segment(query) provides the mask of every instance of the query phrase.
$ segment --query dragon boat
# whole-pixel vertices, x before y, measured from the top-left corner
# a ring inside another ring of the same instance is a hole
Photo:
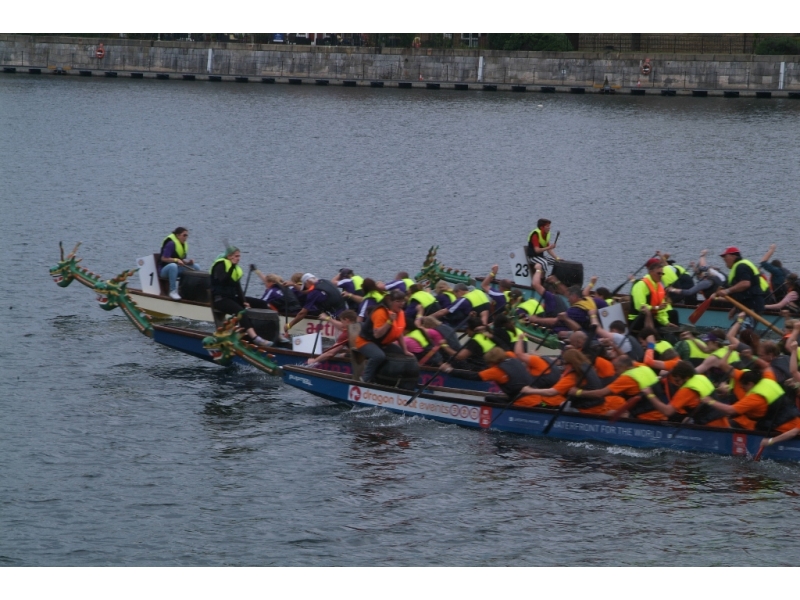
[[[103,309],[109,311],[119,307],[137,330],[157,343],[188,355],[225,366],[232,364],[248,364],[270,375],[280,375],[282,366],[304,364],[315,355],[277,346],[265,350],[250,343],[239,325],[240,315],[234,315],[213,331],[204,331],[169,325],[153,323],[151,317],[143,312],[131,298],[128,292],[126,280],[135,270],[129,270],[107,281],[103,281],[100,276],[77,265],[81,261],[75,257],[76,248],[65,257],[62,250],[60,264],[51,269],[51,274],[59,286],[66,287],[76,279],[96,292],[98,302]],[[457,370],[454,374],[447,374],[431,367],[422,367],[418,379],[414,379],[415,384],[457,385],[487,393],[499,393],[496,384],[459,378]],[[351,374],[353,370],[350,360],[332,359],[317,364],[318,369]]]
[[[161,296],[145,293],[141,290],[128,285],[128,279],[139,270],[136,268],[125,271],[113,279],[104,281],[102,277],[80,265],[83,259],[77,258],[76,253],[82,243],[78,242],[72,252],[65,256],[62,244],[60,242],[60,261],[50,269],[50,275],[59,287],[68,287],[74,280],[90,288],[97,294],[98,301],[105,310],[111,311],[119,306],[131,320],[136,323],[139,330],[145,334],[149,324],[156,320],[179,318],[205,323],[216,323],[209,303],[186,300],[174,301],[167,295]],[[320,338],[329,343],[337,334],[332,324],[313,317],[300,320],[289,331],[290,335],[297,336],[320,333]],[[288,322],[291,316],[279,314],[281,321]]]
[[[440,280],[455,284],[462,283],[469,285],[479,285],[485,277],[474,277],[462,270],[458,270],[444,266],[437,257],[438,245],[430,249],[421,269],[416,276],[417,280],[426,280],[434,283]],[[721,300],[714,300],[695,325],[699,328],[706,329],[716,328],[727,329],[733,324],[728,315],[732,304]],[[522,282],[530,279],[526,259],[521,263],[517,260],[513,287],[521,291],[524,298],[539,297],[532,287]],[[680,323],[688,323],[691,315],[697,308],[697,304],[672,302],[672,307],[678,312]],[[784,328],[784,318],[779,311],[765,311],[760,315],[778,329]],[[615,300],[625,308],[629,306],[631,300],[629,295],[622,294],[615,296]],[[515,257],[524,256],[524,251],[509,252],[512,262]],[[583,285],[581,273],[580,285]]]
[[[748,431],[714,428],[696,425],[622,419],[615,421],[605,416],[585,415],[566,409],[560,413],[555,409],[508,406],[485,401],[483,392],[432,386],[417,396],[410,392],[390,387],[353,381],[349,375],[296,366],[285,366],[283,370],[283,379],[286,384],[332,402],[353,407],[376,407],[398,414],[429,419],[476,429],[484,429],[577,442],[594,442],[638,448],[661,448],[679,451],[708,453],[745,458],[757,455],[761,442],[768,434]],[[796,439],[764,448],[763,458],[785,461],[800,461],[800,440]]]

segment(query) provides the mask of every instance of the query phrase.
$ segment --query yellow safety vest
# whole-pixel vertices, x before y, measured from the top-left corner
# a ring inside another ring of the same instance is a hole
[[[755,394],[764,398],[769,406],[785,394],[784,389],[777,382],[770,379],[762,378],[747,394]]]
[[[740,360],[740,356],[738,352],[734,350],[730,354],[728,359],[728,363],[734,363]],[[727,348],[721,348],[712,353],[712,355],[721,358],[723,358],[727,352]]]
[[[544,312],[544,308],[538,300],[532,298],[524,302],[517,306],[517,308],[522,310],[530,316]]]
[[[430,343],[425,336],[419,329],[416,329],[407,334],[407,336],[417,341],[423,349],[427,348],[430,344]]]
[[[472,338],[472,340],[476,341],[482,349],[484,355],[490,350],[496,346],[496,344],[482,333],[476,333]]]
[[[679,265],[675,264],[676,265],[668,265],[664,267],[663,272],[662,278],[662,282],[665,288],[670,286],[682,275],[686,273],[686,269]]]
[[[447,291],[445,291],[441,293],[446,296],[450,299],[451,304],[455,302],[457,298],[456,297],[453,292]]]
[[[638,366],[623,373],[625,375],[633,379],[638,385],[640,391],[648,387],[655,385],[658,381],[658,377],[650,367],[646,366]]]
[[[387,294],[376,290],[368,293],[364,297],[364,299],[373,299],[377,302],[380,303],[385,296]]]
[[[174,243],[176,251],[177,256],[179,259],[183,259],[187,256],[188,248],[188,242],[184,244],[178,238],[175,234],[171,234],[166,237],[162,243],[162,248],[170,239]]]
[[[689,357],[695,359],[704,359],[710,355],[700,350],[696,343],[696,340],[692,339],[687,340],[690,351]]]
[[[490,300],[487,294],[480,289],[476,289],[472,291],[465,294],[464,298],[469,301],[473,308],[480,306],[483,304],[488,304]]]
[[[671,344],[665,340],[661,340],[655,343],[655,351],[661,354],[667,350],[673,348]]]
[[[359,295],[363,288],[363,284],[364,278],[357,275],[352,275],[351,279],[353,283],[356,294]]]
[[[700,374],[696,374],[687,381],[682,387],[690,389],[698,393],[701,398],[711,395],[715,390],[713,383],[704,375]]]
[[[767,292],[769,289],[769,285],[766,279],[761,274],[758,268],[750,261],[745,259],[741,259],[734,264],[728,274],[727,282],[729,286],[732,285],[733,276],[739,264],[744,264],[749,267],[758,278],[759,278],[760,288],[762,292]]]
[[[227,258],[222,257],[214,261],[211,266],[209,272],[213,272],[214,267],[218,262],[223,262],[225,266],[225,271],[228,272],[231,270],[232,264]],[[231,277],[234,282],[236,282],[240,280],[243,274],[241,267],[237,264],[231,273]]]
[[[549,245],[550,237],[550,231],[543,237],[541,232],[539,228],[535,228],[529,236],[529,244],[530,242],[530,238],[535,234],[538,238],[540,250],[546,247]]]
[[[415,300],[424,308],[426,308],[436,301],[436,299],[433,295],[426,291],[420,290],[411,295],[409,301]]]

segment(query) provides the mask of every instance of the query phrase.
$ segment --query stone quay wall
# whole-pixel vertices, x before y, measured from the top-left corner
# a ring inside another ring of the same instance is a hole
[[[159,42],[112,38],[107,39],[35,36],[4,34],[0,37],[0,67],[22,71],[34,68],[65,73],[142,72],[154,77],[158,74],[193,75],[199,80],[211,76],[229,78],[321,79],[362,82],[413,82],[440,83],[444,88],[457,84],[496,84],[501,89],[517,86],[545,86],[601,88],[606,80],[612,88],[669,88],[679,90],[724,90],[792,92],[800,90],[800,56],[777,56],[698,54],[647,54],[640,52],[512,52],[485,50],[450,50],[225,43]],[[100,43],[103,47],[102,58],[97,57]]]

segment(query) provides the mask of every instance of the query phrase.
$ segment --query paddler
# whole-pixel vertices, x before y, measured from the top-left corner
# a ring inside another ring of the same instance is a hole
[[[433,294],[423,288],[423,285],[414,283],[410,286],[407,293],[406,320],[413,322],[418,312],[418,307],[422,307],[422,316],[430,316],[441,310],[441,307]]]
[[[408,272],[402,271],[397,273],[394,280],[385,284],[385,291],[397,289],[405,293],[416,282],[410,278]]]
[[[296,324],[307,316],[318,316],[324,312],[336,316],[347,308],[339,289],[330,280],[318,279],[311,273],[306,273],[300,278],[304,291],[304,305],[294,318],[290,322],[285,324],[284,329],[286,334]]]
[[[440,304],[441,308],[449,308],[457,299],[447,281],[439,280],[434,287],[434,292],[437,302]]]
[[[242,269],[239,265],[241,254],[240,250],[234,246],[227,246],[223,256],[218,257],[211,266],[211,279],[210,283],[211,291],[211,306],[213,310],[218,311],[226,315],[236,315],[250,306],[245,300],[241,285],[241,280],[243,273]],[[247,315],[243,314],[239,323],[253,342],[258,346],[265,347],[272,345],[272,342],[265,340],[257,335]]]
[[[765,294],[768,289],[768,283],[761,275],[757,267],[750,261],[742,258],[740,251],[737,247],[729,247],[720,255],[729,270],[726,287],[717,291],[717,296],[724,297],[729,296],[756,313],[763,313],[765,302]],[[754,327],[754,320],[749,314],[744,323],[745,327]],[[730,316],[731,320],[736,312],[737,308],[731,308]]]
[[[521,361],[514,357],[513,353],[507,352],[498,347],[494,347],[486,353],[484,358],[488,367],[476,373],[462,373],[461,376],[466,379],[478,379],[496,383],[505,395],[509,404],[513,403],[518,406],[529,406],[531,401],[536,405],[540,405],[538,400],[529,398],[530,385],[535,382],[535,378],[531,375]]]
[[[355,296],[351,299],[359,301],[358,318],[359,323],[367,319],[374,307],[378,305],[387,294],[379,288],[378,283],[371,278],[365,278],[362,284],[362,296]]]
[[[631,309],[629,315],[629,330],[636,332],[645,327],[645,313],[650,312],[657,327],[661,328],[677,326],[670,321],[671,315],[671,307],[662,281],[663,273],[663,264],[660,258],[653,257],[645,263],[649,273],[634,284],[631,291]],[[678,318],[676,312],[674,318]]]
[[[477,289],[470,291],[468,287],[462,283],[458,283],[453,288],[453,292],[457,298],[456,302],[448,308],[444,308],[431,315],[437,318],[445,320],[449,324],[454,327],[458,327],[467,317],[470,313],[475,312],[480,318],[483,325],[487,325],[489,320],[490,300],[483,290]]]
[[[281,277],[276,274],[270,274],[264,275],[260,270],[256,269],[256,273],[265,285],[265,291],[260,299],[247,297],[246,300],[253,308],[269,309],[277,311],[283,314],[295,314],[301,309],[297,298],[292,288],[286,285],[283,281]]]
[[[495,315],[505,310],[509,303],[513,282],[507,279],[495,280],[499,269],[499,265],[494,264],[489,273],[482,282],[481,287],[482,291],[490,298],[491,314]],[[492,284],[497,285],[497,290],[493,289]]]
[[[163,240],[160,253],[159,278],[169,280],[169,296],[174,300],[181,300],[177,286],[178,277],[187,270],[199,270],[200,266],[192,259],[187,258],[188,248],[188,240],[189,231],[183,227],[178,227]]]
[[[670,380],[678,389],[668,403],[663,403],[656,397],[649,398],[650,402],[654,407],[671,421],[681,422],[691,416],[691,422],[697,425],[728,428],[730,424],[725,414],[703,401],[714,400],[715,386],[705,375],[697,373],[693,365],[686,361],[679,361],[670,372]]]
[[[462,347],[457,353],[454,360],[463,363],[459,368],[473,369],[472,370],[484,368],[485,364],[484,359],[485,354],[491,349],[496,347],[496,343],[485,332],[485,326],[478,317],[472,316],[467,320],[466,331],[470,339]]]
[[[354,297],[360,297],[363,293],[363,284],[364,278],[354,274],[353,270],[349,268],[342,268],[336,276],[330,281],[338,286],[350,309],[357,310],[360,302],[355,301]]]
[[[388,293],[370,314],[368,319],[363,322],[361,332],[355,342],[356,349],[368,359],[361,381],[366,382],[373,381],[379,367],[386,359],[387,354],[403,354],[414,357],[412,353],[406,348],[404,335],[406,322],[403,310],[405,302],[405,293],[398,289]]]
[[[800,428],[800,421],[794,401],[786,393],[783,387],[775,381],[763,376],[761,371],[756,369],[743,372],[740,377],[739,382],[746,395],[732,405],[730,405],[707,398],[703,398],[703,403],[714,408],[728,416],[739,426],[752,431],[756,430],[768,432],[775,431],[782,433],[787,433],[792,430]]]
[[[612,363],[618,377],[612,382],[599,390],[586,390],[575,387],[568,393],[573,396],[585,396],[589,398],[601,398],[611,395],[622,397],[626,401],[638,396],[640,398],[630,410],[631,416],[644,420],[662,420],[666,418],[648,401],[655,397],[655,391],[662,392],[658,377],[651,368],[639,363],[635,363],[625,354],[614,359]]]
[[[548,264],[560,259],[555,253],[556,243],[550,244],[551,237],[550,233],[551,221],[543,218],[537,221],[537,227],[529,235],[526,251],[530,265],[539,264],[545,271]],[[545,253],[550,255],[551,259],[544,257]]]

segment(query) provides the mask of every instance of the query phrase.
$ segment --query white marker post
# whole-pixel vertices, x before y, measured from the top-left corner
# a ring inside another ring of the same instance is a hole
[[[145,293],[157,295],[161,294],[160,284],[158,278],[158,274],[154,257],[151,253],[147,256],[137,259],[137,265],[139,269],[139,273],[141,289]]]

